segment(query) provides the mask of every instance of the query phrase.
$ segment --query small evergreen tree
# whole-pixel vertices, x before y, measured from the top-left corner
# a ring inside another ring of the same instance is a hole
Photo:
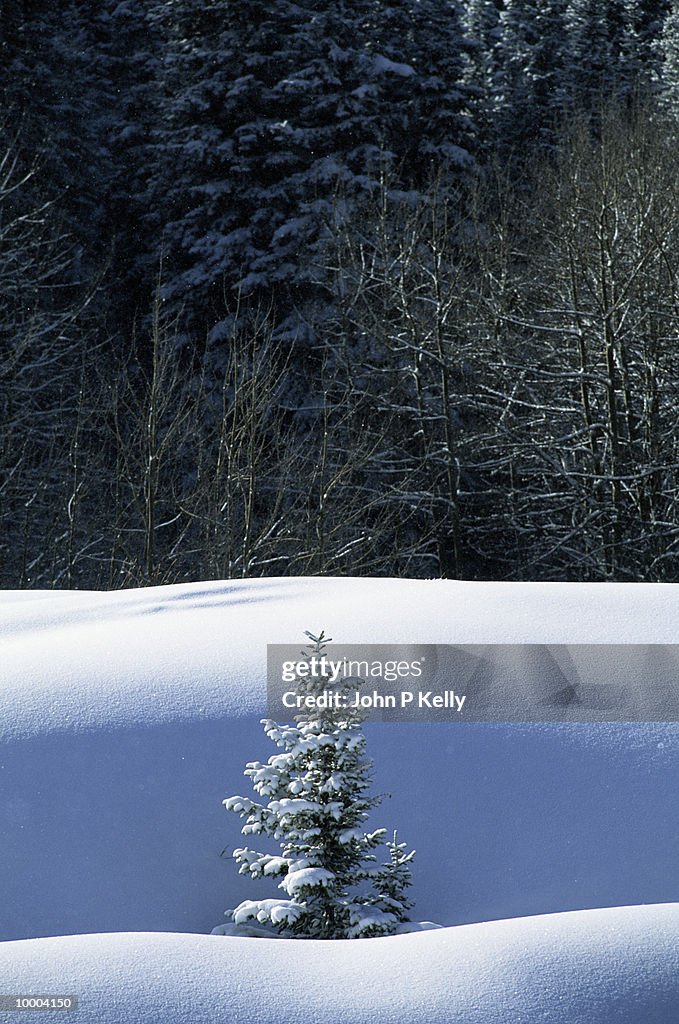
[[[414,850],[406,852],[406,843],[397,843],[397,832],[394,830],[393,839],[386,844],[389,852],[389,859],[375,875],[373,885],[377,894],[376,905],[386,912],[394,915],[400,923],[408,921],[407,911],[414,905],[405,895],[405,890],[411,886],[411,877],[410,866],[415,854]]]
[[[389,844],[391,861],[381,868],[376,867],[374,850],[381,844],[386,830],[365,831],[370,811],[382,798],[368,795],[372,763],[366,755],[366,743],[362,727],[363,715],[352,706],[357,682],[347,678],[332,684],[332,692],[346,699],[337,708],[315,709],[295,717],[296,725],[281,725],[271,720],[262,720],[267,736],[282,750],[264,764],[258,761],[248,763],[245,770],[262,802],[239,796],[227,798],[223,805],[246,819],[242,832],[246,835],[268,835],[279,842],[281,851],[277,856],[244,847],[233,851],[241,873],[253,877],[281,877],[280,887],[289,897],[242,902],[232,913],[236,925],[254,920],[265,925],[273,925],[281,934],[306,938],[352,938],[391,934],[404,919],[409,905],[402,892],[410,882],[408,865],[414,855],[404,853],[404,844]],[[302,695],[319,694],[330,687],[327,678],[298,678],[297,691]],[[311,640],[304,657],[322,658],[328,638],[322,633],[318,636],[307,633]]]

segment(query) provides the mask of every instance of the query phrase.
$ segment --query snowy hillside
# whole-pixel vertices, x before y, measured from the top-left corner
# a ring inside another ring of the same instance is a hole
[[[679,1002],[679,905],[579,912],[474,925],[414,935],[339,942],[254,940],[157,933],[76,936],[0,944],[0,977],[11,978],[13,992],[52,991],[79,995],[78,1024],[214,1024],[319,1024],[364,1024],[368,1019],[375,1024],[586,1024],[675,1024]],[[11,1022],[16,1015],[0,1013],[0,1020]]]
[[[657,585],[475,584],[440,581],[287,578],[188,585],[111,593],[24,592],[0,594],[0,940],[1,991],[53,990],[97,998],[78,1020],[269,1021],[320,1019],[323,971],[350,975],[346,1005],[333,1020],[358,1021],[363,1001],[375,1020],[416,1019],[414,1004],[428,1021],[484,1021],[516,1020],[669,1022],[679,1014],[679,909],[636,905],[679,903],[679,726],[669,723],[554,725],[377,723],[366,726],[369,752],[376,762],[375,791],[389,794],[374,819],[417,848],[413,891],[416,918],[469,927],[346,944],[279,943],[208,936],[227,910],[243,900],[276,894],[274,882],[252,883],[237,874],[230,853],[240,841],[239,821],[222,808],[223,797],[249,792],[244,763],[273,753],[258,721],[266,712],[266,643],[302,642],[304,629],[324,629],[337,641],[357,643],[673,643],[679,635],[679,588]],[[296,1003],[302,991],[279,984],[293,958],[295,975],[309,971],[310,1000],[304,1017]],[[270,987],[271,1002],[246,1007],[251,978]],[[376,987],[376,976],[407,976],[407,985]],[[200,935],[90,935],[102,933],[204,933]],[[141,1011],[131,1008],[138,987],[145,989]],[[106,994],[116,991],[115,1010],[105,1010]],[[630,909],[561,914],[606,907]]]

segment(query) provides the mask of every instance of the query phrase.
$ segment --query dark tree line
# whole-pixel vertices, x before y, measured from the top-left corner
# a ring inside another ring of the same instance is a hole
[[[679,531],[677,511],[678,158],[679,18],[669,2],[562,0],[358,0],[235,4],[221,0],[82,3],[27,0],[0,4],[0,583],[6,587],[106,587],[218,577],[320,573],[556,580],[676,580]]]

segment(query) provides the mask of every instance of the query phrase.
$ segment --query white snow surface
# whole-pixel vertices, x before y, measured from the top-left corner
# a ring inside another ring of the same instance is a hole
[[[208,718],[264,713],[266,644],[304,642],[303,629],[324,628],[335,640],[347,643],[675,643],[679,635],[679,588],[664,584],[505,584],[360,578],[274,578],[190,584],[111,592],[35,591],[0,591],[0,621],[2,710],[0,738],[106,725],[168,722],[188,716]]]
[[[0,940],[0,993],[33,991],[81,994],[78,1022],[147,1021],[403,1021],[676,1024],[679,1013],[679,826],[679,726],[673,723],[521,724],[369,723],[368,751],[375,761],[375,792],[391,794],[374,813],[370,828],[398,829],[399,839],[418,849],[413,868],[414,917],[456,927],[379,939],[324,943],[208,935],[244,899],[281,898],[275,879],[251,880],[238,874],[230,854],[242,843],[240,819],[221,805],[226,796],[255,796],[243,766],[276,753],[259,722],[266,714],[266,644],[304,642],[307,628],[344,643],[671,644],[679,639],[679,586],[640,584],[499,584],[377,579],[285,578],[192,584],[115,592],[3,592],[0,602]],[[330,982],[342,998],[328,1003]]]
[[[79,996],[78,1024],[277,1024],[404,1024],[675,1024],[679,1005],[679,905],[594,910],[471,925],[386,938],[335,941],[250,939],[159,933],[120,933],[49,938],[0,944],[0,976],[13,992],[57,992]],[[12,1024],[17,1014],[0,1012],[0,1022]]]

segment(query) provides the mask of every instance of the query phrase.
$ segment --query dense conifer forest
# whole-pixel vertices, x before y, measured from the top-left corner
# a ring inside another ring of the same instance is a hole
[[[679,581],[679,9],[668,0],[276,0],[99,0],[0,0],[0,586],[9,587],[107,588],[246,576],[321,574],[524,580]]]

